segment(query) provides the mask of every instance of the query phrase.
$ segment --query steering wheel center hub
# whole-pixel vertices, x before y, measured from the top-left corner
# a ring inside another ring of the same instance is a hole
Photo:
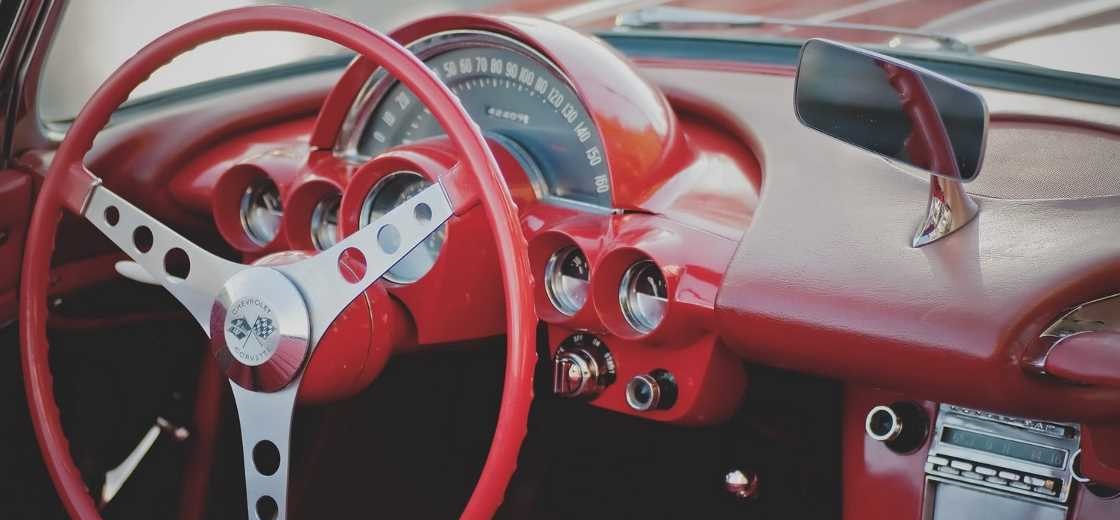
[[[248,296],[240,299],[233,304],[225,318],[224,332],[227,349],[241,363],[248,366],[257,366],[269,360],[277,349],[280,336],[276,333],[277,323],[275,312],[267,302],[256,296]]]
[[[269,392],[280,390],[297,378],[309,354],[310,322],[307,307],[300,292],[288,278],[278,271],[267,267],[255,267],[239,272],[226,283],[212,307],[210,320],[211,350],[225,374],[237,384],[249,390]]]

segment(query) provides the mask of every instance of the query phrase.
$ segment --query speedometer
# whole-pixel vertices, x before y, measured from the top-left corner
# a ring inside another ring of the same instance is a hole
[[[434,36],[410,47],[457,96],[468,113],[487,136],[503,144],[526,163],[526,169],[540,198],[573,201],[604,207],[610,207],[610,180],[598,129],[575,91],[559,70],[537,52],[509,38],[482,32],[455,32]],[[372,157],[392,147],[444,134],[438,122],[407,87],[388,79],[383,73],[374,76],[359,117],[362,122],[350,145],[359,156]]]

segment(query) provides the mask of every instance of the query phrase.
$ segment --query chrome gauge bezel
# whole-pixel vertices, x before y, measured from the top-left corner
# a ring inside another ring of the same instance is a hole
[[[486,47],[502,49],[517,53],[535,62],[561,80],[574,92],[579,92],[569,76],[541,52],[518,40],[501,34],[478,30],[453,30],[436,33],[410,43],[405,47],[423,62],[438,55],[460,49],[474,47]],[[397,81],[382,68],[377,68],[360,90],[343,121],[334,149],[335,155],[354,163],[362,163],[372,158],[359,150],[366,127],[371,123],[374,112]],[[526,176],[537,200],[593,213],[610,214],[611,208],[578,200],[557,196],[550,193],[544,176],[533,162],[528,160],[518,146],[509,147],[510,142],[502,142],[524,167]],[[503,137],[495,135],[486,136],[501,142]]]
[[[569,77],[547,57],[535,49],[511,37],[486,31],[474,30],[454,30],[436,33],[410,43],[405,47],[423,62],[440,54],[463,48],[474,47],[490,47],[513,51],[537,62],[567,84],[573,91],[578,92]],[[361,89],[343,122],[335,147],[335,154],[352,161],[362,162],[371,158],[360,153],[359,147],[363,133],[376,107],[380,105],[385,95],[397,80],[379,67]]]
[[[447,224],[445,223],[404,258],[382,276],[387,280],[400,285],[414,283],[428,274],[436,262],[446,241],[447,231]],[[362,203],[359,218],[359,228],[364,227],[389,211],[394,207],[377,206],[378,199],[384,194],[385,190],[404,179],[411,179],[425,183],[425,187],[433,182],[415,171],[403,170],[391,173],[380,179],[366,195]],[[422,253],[421,248],[430,247],[430,242],[438,238],[439,244],[435,254],[427,265],[417,274],[409,276],[403,274],[401,270],[410,260],[414,260],[416,255]]]
[[[341,205],[341,194],[333,193],[319,200],[314,207],[311,215],[309,229],[311,242],[316,250],[321,251],[328,249],[337,243],[339,238],[338,234],[339,212]]]
[[[638,284],[641,279],[641,274],[647,269],[653,269],[667,289],[667,281],[659,266],[651,260],[645,259],[630,265],[623,274],[619,287],[618,297],[621,313],[626,322],[636,331],[642,334],[648,334],[654,331],[664,320],[668,305],[668,297],[654,299],[661,300],[658,315],[652,315],[649,308],[639,301]]]
[[[555,309],[565,316],[573,316],[581,310],[587,303],[590,291],[590,272],[587,279],[583,281],[582,294],[572,291],[579,291],[579,288],[565,282],[566,276],[563,272],[562,266],[572,255],[577,254],[582,258],[585,265],[587,261],[585,254],[577,246],[567,246],[559,249],[550,256],[546,264],[544,274],[544,283],[547,296]]]
[[[249,184],[245,189],[240,199],[239,208],[240,223],[244,234],[253,244],[263,247],[275,240],[281,228],[283,219],[283,205],[279,194],[279,190],[275,183],[268,179],[259,179]],[[249,212],[254,209],[262,194],[267,191],[272,191],[277,201],[279,212],[275,219],[275,226],[270,229],[258,229],[259,225],[255,223],[255,219]]]

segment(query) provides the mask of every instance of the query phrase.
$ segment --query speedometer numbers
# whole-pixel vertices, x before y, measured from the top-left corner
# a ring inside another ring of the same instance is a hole
[[[471,33],[447,36],[416,44],[414,49],[434,72],[458,97],[469,114],[489,137],[515,148],[515,155],[528,163],[526,169],[538,194],[543,198],[562,199],[606,207],[611,203],[611,183],[599,133],[589,113],[563,75],[540,55],[516,42],[496,36]],[[395,82],[382,86],[375,106],[371,111],[357,149],[361,155],[372,157],[392,147],[443,134],[439,124],[406,87]]]

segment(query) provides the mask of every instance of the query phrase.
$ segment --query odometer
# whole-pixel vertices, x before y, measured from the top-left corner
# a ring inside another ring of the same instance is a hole
[[[505,144],[529,163],[527,170],[539,195],[545,198],[558,198],[606,207],[610,206],[610,180],[598,130],[573,88],[554,66],[534,51],[508,38],[485,33],[466,32],[440,35],[411,47],[458,97],[469,114],[487,135]],[[365,110],[364,123],[354,147],[361,156],[372,157],[392,147],[445,133],[434,117],[406,87],[379,74],[372,88],[372,109]]]

